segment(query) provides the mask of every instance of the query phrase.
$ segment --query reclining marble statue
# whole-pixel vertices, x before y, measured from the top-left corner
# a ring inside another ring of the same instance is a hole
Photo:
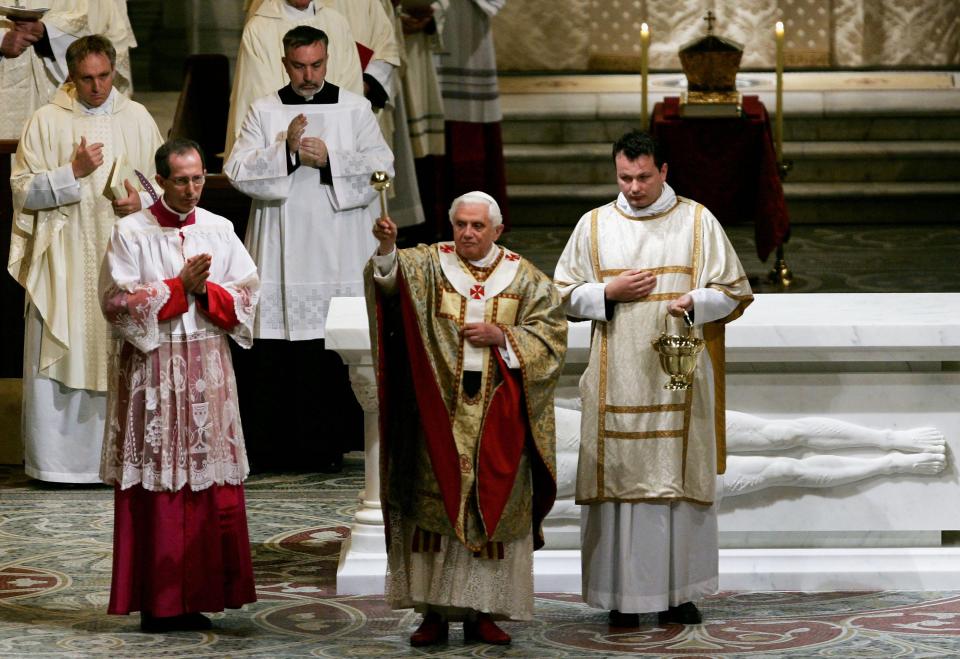
[[[835,487],[879,476],[908,475],[935,475],[941,473],[947,465],[946,442],[943,433],[933,426],[908,429],[876,429],[828,417],[805,417],[793,419],[768,419],[732,410],[726,410],[726,470],[722,477],[721,497],[727,498],[775,487],[823,488]],[[558,469],[558,499],[572,495],[577,465],[566,465],[564,458],[577,450],[579,442],[580,412],[565,401],[556,410]],[[850,449],[869,449],[869,455],[835,454]],[[798,457],[776,454],[790,451],[817,454]]]

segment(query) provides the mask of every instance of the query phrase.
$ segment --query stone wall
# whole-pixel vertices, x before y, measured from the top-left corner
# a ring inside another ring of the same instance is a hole
[[[493,22],[499,68],[504,71],[637,71],[639,67],[639,32],[641,22],[647,21],[652,30],[651,69],[679,70],[678,47],[704,33],[704,14],[711,9],[718,17],[716,31],[745,45],[743,68],[772,69],[774,64],[774,22],[785,21],[787,66],[811,68],[862,67],[935,67],[960,65],[960,2],[941,0],[510,0]],[[243,24],[242,0],[172,0],[160,3],[149,0],[128,0],[128,10],[140,46],[132,54],[134,80],[140,90],[177,90],[180,86],[184,59],[191,53],[222,53],[235,60]]]

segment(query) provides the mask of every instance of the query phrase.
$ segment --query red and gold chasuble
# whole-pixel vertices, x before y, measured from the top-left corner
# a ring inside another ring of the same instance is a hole
[[[513,540],[534,531],[535,542],[540,543],[540,524],[555,497],[554,434],[552,396],[566,346],[566,323],[554,288],[545,276],[513,252],[500,247],[498,257],[489,268],[474,267],[459,258],[451,242],[399,251],[398,295],[389,297],[367,288],[379,369],[384,500],[388,525],[399,516],[414,521],[422,530],[456,537],[465,545],[477,552],[488,543]],[[497,348],[472,346],[461,337],[464,323],[489,322],[501,326],[521,367],[509,369]]]

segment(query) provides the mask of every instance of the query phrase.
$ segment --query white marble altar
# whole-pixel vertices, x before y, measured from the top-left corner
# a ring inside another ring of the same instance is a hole
[[[960,549],[942,541],[944,531],[960,530],[960,478],[953,458],[960,450],[960,294],[761,294],[743,317],[727,328],[727,408],[770,419],[827,417],[873,428],[905,429],[932,425],[946,436],[948,468],[935,475],[892,475],[867,479],[827,490],[778,487],[727,498],[721,505],[721,588],[735,590],[960,589]],[[343,356],[366,416],[366,479],[350,541],[344,546],[338,571],[338,593],[381,594],[386,561],[379,496],[375,386],[364,302],[358,298],[334,299],[327,323],[327,346]],[[547,547],[534,555],[537,592],[579,592],[579,511],[572,498],[578,436],[558,436],[558,472],[561,480],[558,501],[547,522]],[[557,397],[559,406],[576,407],[576,382],[588,356],[589,323],[571,324],[567,364]],[[845,450],[846,455],[871,456],[871,448]],[[787,455],[803,458],[811,452],[798,449]]]

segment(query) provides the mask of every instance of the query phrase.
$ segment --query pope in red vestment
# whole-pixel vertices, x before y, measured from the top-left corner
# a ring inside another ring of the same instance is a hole
[[[551,280],[518,254],[493,243],[503,229],[499,209],[492,196],[472,191],[455,200],[450,212],[455,241],[395,250],[396,226],[388,219],[380,220],[373,231],[381,246],[367,270],[367,295],[380,398],[382,495],[388,542],[387,602],[394,608],[413,608],[425,614],[423,624],[411,637],[412,645],[429,645],[447,638],[449,620],[463,620],[465,637],[497,644],[510,643],[510,636],[494,623],[495,618],[531,619],[533,607],[532,551],[543,544],[541,524],[556,494],[553,394],[566,351],[566,320]]]

